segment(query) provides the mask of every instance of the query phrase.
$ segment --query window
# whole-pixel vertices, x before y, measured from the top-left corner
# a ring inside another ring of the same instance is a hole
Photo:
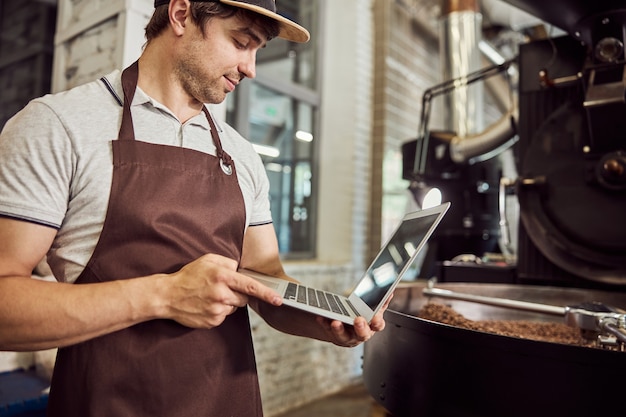
[[[0,6],[0,131],[8,119],[21,109],[32,99],[50,92],[50,76],[52,67],[57,7],[56,2],[27,0],[1,0]]]
[[[318,138],[316,134],[319,98],[317,91],[317,44],[314,36],[311,41],[305,44],[292,43],[282,39],[274,39],[257,54],[257,79],[242,83],[235,93],[227,98],[227,121],[252,143],[264,162],[270,182],[270,195],[273,220],[276,230],[281,254],[288,259],[313,257],[315,248],[316,166],[315,158]],[[313,31],[316,26],[319,3],[305,0],[278,0],[277,6],[280,13]]]

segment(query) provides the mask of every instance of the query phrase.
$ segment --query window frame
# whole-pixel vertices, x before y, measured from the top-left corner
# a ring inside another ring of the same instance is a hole
[[[316,90],[283,78],[275,78],[268,74],[257,71],[256,77],[252,80],[246,80],[239,85],[233,98],[235,100],[232,125],[244,138],[250,138],[250,116],[252,83],[286,96],[291,100],[308,105],[312,107],[312,125],[315,138],[313,142],[310,161],[312,176],[311,180],[312,184],[311,194],[312,198],[311,211],[308,215],[311,223],[311,235],[307,237],[309,250],[296,252],[281,252],[281,257],[286,260],[305,260],[314,259],[317,255],[318,221],[317,211],[320,197],[319,182],[320,177],[319,172],[320,139],[321,124],[320,120],[321,98],[321,85],[322,81],[321,72],[323,66],[321,50],[322,50],[323,36],[316,40],[314,55],[315,54],[314,74]],[[325,1],[320,1],[317,7],[317,14],[314,18],[316,28],[307,28],[314,33],[319,31],[320,22],[325,6]],[[293,208],[293,195],[290,195],[290,207]]]

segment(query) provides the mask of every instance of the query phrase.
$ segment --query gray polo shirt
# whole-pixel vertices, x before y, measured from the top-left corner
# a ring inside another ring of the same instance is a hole
[[[0,214],[46,225],[59,229],[48,255],[48,262],[56,278],[64,282],[74,282],[90,258],[101,232],[107,209],[112,177],[112,154],[111,141],[117,138],[123,109],[102,81],[98,80],[55,95],[48,95],[32,101],[6,124],[0,136]],[[188,148],[215,155],[216,150],[211,137],[208,121],[202,113],[182,124],[166,107],[149,97],[138,87],[131,107],[136,139],[141,141]],[[246,208],[246,226],[270,223],[269,184],[263,164],[251,144],[225,123],[216,120],[224,150],[233,157]],[[121,71],[113,71],[106,78],[119,97],[123,97],[121,86]]]

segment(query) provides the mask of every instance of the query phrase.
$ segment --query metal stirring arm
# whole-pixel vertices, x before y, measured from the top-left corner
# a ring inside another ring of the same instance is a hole
[[[538,303],[528,302],[496,297],[490,297],[463,293],[442,289],[428,287],[422,290],[424,295],[479,303],[489,305],[514,309],[560,316],[565,316],[566,312],[566,308]]]
[[[579,328],[584,336],[591,339],[601,337],[600,344],[616,344],[606,338],[612,336],[616,341],[626,346],[626,314],[622,311],[597,302],[587,303],[575,306],[562,307],[538,303],[463,293],[433,287],[433,283],[429,282],[429,286],[423,289],[423,295],[472,302],[501,307],[560,316],[564,318],[568,325]]]

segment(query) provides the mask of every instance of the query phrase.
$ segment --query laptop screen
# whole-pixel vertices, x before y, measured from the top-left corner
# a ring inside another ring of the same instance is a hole
[[[432,232],[439,219],[446,212],[445,208],[442,213],[441,209],[431,214],[423,216],[418,212],[416,217],[406,216],[387,243],[379,253],[366,272],[363,278],[356,287],[354,293],[358,296],[373,310],[384,300],[391,288],[395,284],[398,277],[406,271],[421,249]]]

